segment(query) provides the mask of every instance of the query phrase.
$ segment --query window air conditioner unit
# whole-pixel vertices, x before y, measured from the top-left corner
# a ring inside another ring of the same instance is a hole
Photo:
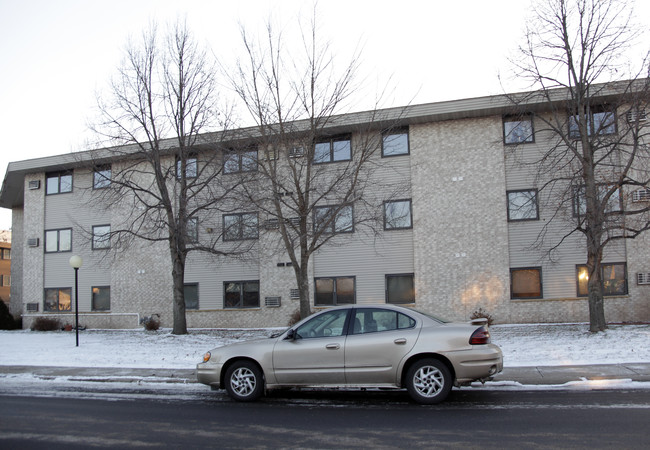
[[[650,189],[638,189],[640,190],[633,191],[632,194],[632,202],[650,201]]]
[[[264,224],[264,228],[267,230],[275,230],[279,229],[279,223],[278,219],[274,218],[275,219],[270,219],[266,220]]]
[[[269,160],[267,161],[277,160],[278,158],[278,154],[276,150],[274,149],[270,149],[272,150],[267,150],[263,152],[262,157],[263,160]]]
[[[637,284],[640,285],[650,285],[650,273],[637,273]]]
[[[281,305],[281,297],[265,297],[265,306],[268,307],[280,307]]]
[[[300,299],[300,293],[298,289],[291,289],[290,292],[290,298],[295,300],[296,299]]]
[[[39,245],[39,238],[31,238],[27,240],[27,245],[30,247],[38,247]]]
[[[31,190],[36,190],[40,189],[40,180],[33,180],[28,182],[28,189]]]
[[[305,152],[303,147],[294,147],[289,150],[288,155],[289,157],[294,158],[300,157],[304,156]]]
[[[644,122],[647,118],[645,108],[640,108],[632,110],[631,110],[626,113],[626,118],[629,123]]]

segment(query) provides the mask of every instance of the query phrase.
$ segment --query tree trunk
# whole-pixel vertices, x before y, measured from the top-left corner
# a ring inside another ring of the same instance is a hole
[[[184,282],[185,260],[184,255],[179,255],[175,248],[171,248],[171,253],[173,265],[172,273],[173,287],[173,327],[172,334],[180,335],[183,334],[187,334],[186,312],[184,294]]]
[[[597,332],[604,331],[607,327],[604,310],[604,299],[602,289],[601,262],[598,252],[588,251],[588,260],[587,265],[588,277],[588,300],[589,308],[590,332]]]
[[[311,315],[311,308],[310,306],[311,302],[309,288],[308,265],[308,258],[301,258],[301,264],[299,270],[299,281],[298,279],[300,298],[300,314],[301,320]]]
[[[602,285],[601,267],[603,252],[603,228],[605,220],[604,206],[600,197],[596,174],[595,151],[589,139],[588,111],[580,106],[580,130],[582,139],[583,157],[582,175],[585,185],[584,189],[586,207],[585,224],[586,231],[585,233],[587,249],[588,295],[590,326],[590,332],[596,332],[604,331],[607,327],[605,319]]]

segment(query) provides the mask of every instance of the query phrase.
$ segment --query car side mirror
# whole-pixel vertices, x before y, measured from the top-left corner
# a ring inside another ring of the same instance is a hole
[[[287,333],[285,340],[295,340],[296,338],[296,334],[295,329],[290,329]]]

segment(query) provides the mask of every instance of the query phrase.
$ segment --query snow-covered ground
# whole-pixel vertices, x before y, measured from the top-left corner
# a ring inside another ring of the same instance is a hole
[[[233,342],[269,336],[280,329],[264,329],[260,330],[190,330],[189,335],[172,335],[168,329],[151,332],[140,330],[84,330],[79,333],[80,346],[75,347],[75,332],[36,332],[27,330],[9,331],[0,331],[0,365],[91,367],[102,367],[191,369],[202,360],[202,355],[210,349]],[[491,327],[492,341],[503,349],[505,367],[536,366],[548,366],[650,362],[650,324],[636,325],[611,325],[607,332],[595,334],[589,333],[587,324],[547,324],[541,325],[501,325]]]

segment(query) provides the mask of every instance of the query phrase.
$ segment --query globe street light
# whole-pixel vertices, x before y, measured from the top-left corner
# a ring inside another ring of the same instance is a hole
[[[75,255],[70,258],[69,262],[70,266],[74,269],[75,275],[75,318],[76,340],[76,346],[79,347],[79,334],[78,311],[78,269],[82,266],[83,260],[79,255]]]

